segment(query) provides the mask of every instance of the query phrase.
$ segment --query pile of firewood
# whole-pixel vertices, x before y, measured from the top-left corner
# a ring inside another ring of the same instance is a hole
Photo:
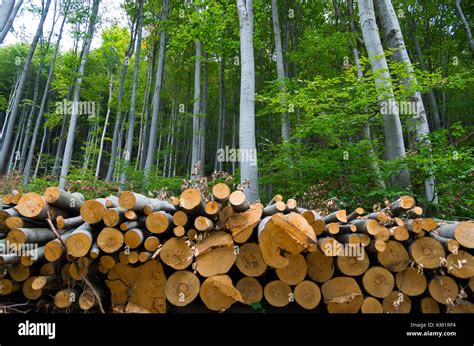
[[[70,193],[55,187],[47,188],[43,195],[35,193],[4,195],[0,216],[0,306],[10,298],[21,297],[31,302],[48,302],[53,309],[113,312],[167,312],[200,301],[211,311],[225,311],[234,304],[242,306],[249,305],[252,312],[262,306],[283,307],[296,304],[307,310],[349,313],[474,312],[473,296],[474,288],[474,221],[454,222],[422,217],[423,211],[410,196],[403,196],[377,211],[365,213],[362,207],[348,213],[342,209],[325,215],[300,207],[294,199],[285,200],[278,194],[265,206],[260,203],[250,204],[241,190],[232,191],[225,183],[213,185],[211,197],[205,198],[197,188],[187,188],[178,196],[165,201],[126,191],[117,196],[87,200],[79,193]]]

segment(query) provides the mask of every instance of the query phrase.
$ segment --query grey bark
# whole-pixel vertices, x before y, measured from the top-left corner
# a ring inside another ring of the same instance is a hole
[[[13,7],[11,7],[12,3],[16,1],[12,0],[5,0],[5,2],[2,6],[0,10],[0,44],[3,42],[11,27],[20,7],[22,6],[23,0],[18,0]],[[8,17],[4,17],[7,12],[8,12]],[[5,5],[6,8],[2,7]],[[8,10],[11,8],[11,11]],[[3,10],[5,9],[5,13]]]
[[[465,17],[463,11],[461,7],[461,0],[455,0],[455,6],[462,23],[465,29],[466,35],[467,37],[470,50],[474,53],[474,41],[470,27],[470,26]]]
[[[4,137],[0,154],[0,173],[3,171],[7,156],[10,148],[11,140],[16,120],[18,113],[19,107],[23,92],[24,87],[26,82],[29,69],[37,44],[40,35],[50,6],[51,0],[47,0],[35,35],[33,39],[30,47],[29,52],[22,70],[19,81],[18,89],[13,102],[10,116],[5,135]]]
[[[195,39],[195,60],[194,83],[194,95],[193,116],[192,139],[192,152],[190,169],[191,175],[191,179],[195,179],[195,176],[193,173],[197,167],[198,171],[198,175],[202,175],[202,163],[199,161],[200,157],[199,142],[200,138],[199,134],[200,130],[200,119],[199,115],[200,111],[200,103],[201,93],[200,80],[201,58],[201,43],[199,39]]]
[[[394,99],[389,70],[380,39],[375,17],[374,9],[372,0],[359,0],[358,3],[360,22],[364,41],[375,77],[375,82],[376,86],[379,91],[379,98],[381,102],[381,112],[383,117],[386,157],[388,161],[403,159],[406,155],[402,130],[398,107]],[[410,176],[407,167],[403,166],[398,173],[392,176],[392,181],[393,185],[406,188],[410,186]]]
[[[3,0],[0,6],[0,33],[4,28],[11,14],[15,4],[15,0]]]
[[[95,173],[95,177],[99,176],[100,169],[105,138],[111,110],[111,102],[113,94],[113,84],[114,76],[112,75],[110,76],[109,87],[109,95],[107,103],[107,110],[102,133],[99,147],[99,151],[97,161],[96,169]]]
[[[255,131],[255,69],[253,39],[253,0],[237,0],[237,7],[239,16],[240,32],[241,75],[240,97],[239,142],[239,150],[255,157],[255,161],[249,160],[240,160],[241,182],[248,181],[249,184],[244,191],[248,200],[252,203],[259,199],[258,170]]]
[[[84,75],[87,58],[90,48],[97,20],[99,5],[101,0],[94,0],[93,2],[90,22],[84,42],[83,53],[80,68],[79,66],[78,76],[76,79],[73,105],[70,120],[67,138],[64,151],[59,183],[59,187],[65,189],[66,179],[69,171],[73,148],[78,115],[78,103],[80,100],[80,94],[83,74]]]
[[[220,60],[219,85],[219,122],[218,126],[217,149],[224,149],[225,128],[226,120],[226,101],[225,78],[225,61],[222,56]],[[215,162],[214,169],[217,171],[222,171],[223,167],[222,163],[218,158],[217,151],[215,154]]]
[[[203,73],[203,84],[202,95],[201,114],[200,119],[199,142],[199,158],[201,171],[201,175],[205,176],[205,163],[206,141],[206,127],[208,103],[208,73],[207,54],[205,51],[203,55],[204,60]]]

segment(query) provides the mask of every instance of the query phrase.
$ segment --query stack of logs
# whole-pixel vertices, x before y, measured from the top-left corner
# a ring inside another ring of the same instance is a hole
[[[285,200],[278,194],[265,206],[260,203],[250,204],[241,190],[232,191],[225,183],[213,185],[211,198],[205,199],[199,190],[190,187],[168,201],[151,198],[131,191],[125,191],[118,195],[86,201],[80,193],[70,193],[55,187],[47,188],[43,195],[35,193],[4,195],[0,218],[0,295],[36,301],[48,301],[53,309],[125,312],[175,312],[193,302],[213,311],[224,311],[233,306],[257,312],[266,308],[299,306],[305,309],[333,313],[474,312],[473,296],[474,288],[474,221],[454,222],[422,217],[423,211],[410,196],[403,196],[378,211],[366,213],[362,207],[353,211],[339,210],[325,215],[300,207],[294,199]]]

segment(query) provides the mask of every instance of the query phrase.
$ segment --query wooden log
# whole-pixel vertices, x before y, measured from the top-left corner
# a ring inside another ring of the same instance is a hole
[[[286,209],[286,204],[281,201],[279,201],[275,203],[264,208],[263,211],[263,215],[266,216],[270,216],[277,213],[283,213]]]
[[[330,223],[325,225],[325,231],[329,234],[334,235],[339,233],[340,229],[339,224],[335,223]]]
[[[283,201],[283,196],[281,194],[277,194],[268,202],[267,206],[269,206],[273,204],[274,204],[279,201]]]
[[[347,222],[349,222],[356,219],[360,217],[364,214],[365,210],[363,208],[359,207],[358,207],[351,213],[347,216]]]
[[[75,287],[71,288],[69,288],[63,289],[57,292],[54,297],[54,303],[56,307],[60,309],[64,309],[70,307],[76,302],[78,298],[80,293],[79,288]]]
[[[46,288],[54,285],[57,283],[58,279],[55,275],[42,275],[38,276],[32,277],[33,279],[31,283],[31,289],[34,290],[42,290]]]
[[[443,237],[457,240],[459,244],[467,248],[472,249],[474,248],[474,222],[469,221],[463,222],[450,224],[446,224],[439,226],[436,230],[437,234]]]
[[[197,242],[197,246],[195,254],[196,256],[196,269],[201,276],[210,277],[215,275],[227,273],[235,262],[237,257],[237,252],[234,248],[234,243],[231,235],[222,231],[214,231],[207,237]]]
[[[384,298],[388,296],[393,290],[395,281],[393,276],[391,272],[384,268],[378,266],[374,266],[367,270],[362,278],[362,282],[365,290],[371,295],[377,298]]]
[[[154,212],[150,214],[146,217],[146,220],[145,224],[147,229],[152,233],[159,234],[167,232],[171,232],[173,225],[173,217],[165,212],[161,211],[157,211],[159,212]]]
[[[80,209],[80,213],[85,223],[91,224],[91,225],[100,223],[103,219],[103,215],[106,210],[105,198],[100,198],[93,200],[88,200],[83,203]]]
[[[318,236],[324,231],[325,227],[325,223],[323,219],[316,211],[312,210],[307,210],[302,213],[302,214],[305,219],[306,219],[313,229],[315,233],[316,236]]]
[[[118,200],[120,207],[124,208],[125,209],[130,209],[138,212],[142,212],[146,205],[150,203],[150,199],[147,197],[141,194],[136,193],[132,191],[123,191],[120,195]]]
[[[266,301],[271,305],[277,307],[283,307],[289,304],[289,302],[293,300],[292,290],[289,285],[280,280],[275,280],[266,284],[264,288],[264,296]]]
[[[149,203],[144,206],[143,211],[144,214],[147,215],[151,214],[153,212],[159,211],[163,211],[171,214],[175,212],[176,210],[175,206],[169,202],[156,199],[149,199]]]
[[[10,279],[2,278],[4,279],[0,279],[0,296],[8,295],[17,292],[17,291],[21,290],[22,286],[21,283],[15,281]]]
[[[179,210],[179,199],[180,198],[174,196],[170,197],[170,203],[174,206],[176,210]]]
[[[416,206],[411,209],[407,211],[407,217],[410,219],[414,219],[422,217],[423,213],[423,209],[421,207],[417,206]]]
[[[100,255],[100,249],[97,243],[98,242],[94,242],[91,247],[90,251],[89,252],[89,256],[90,258],[95,259]]]
[[[346,212],[346,210],[338,210],[328,215],[323,217],[323,221],[324,220],[326,224],[331,223],[336,223],[340,222],[342,223],[346,223],[348,222]]]
[[[10,217],[20,217],[22,216],[18,211],[16,207],[9,208],[2,210],[0,210],[0,220],[5,220]]]
[[[209,232],[213,230],[214,228],[214,222],[210,219],[204,216],[199,216],[195,219],[194,224],[194,226],[197,231],[204,232]]]
[[[54,262],[58,260],[62,257],[63,253],[63,246],[60,240],[56,238],[52,240],[45,244],[44,249],[45,257],[48,262]],[[71,229],[59,235],[61,239],[64,243],[68,237],[73,233],[74,229]]]
[[[428,291],[431,297],[441,304],[446,305],[452,305],[454,301],[457,297],[459,293],[458,285],[454,279],[448,276],[442,275],[440,276],[436,276],[429,282],[428,287]]]
[[[338,224],[339,231],[336,233],[343,234],[349,233],[353,233],[357,232],[357,227],[353,224],[342,224],[340,225]],[[331,225],[330,223],[329,225]]]
[[[98,302],[96,297],[94,293],[91,288],[87,287],[89,288],[84,289],[82,293],[80,295],[78,301],[79,306],[83,311],[87,311],[91,310],[94,306],[98,305]],[[99,299],[102,295],[102,291],[96,287],[94,287],[94,289],[99,296]]]
[[[314,282],[307,280],[301,282],[295,287],[294,292],[294,298],[297,304],[298,304],[305,309],[310,310],[315,309],[319,304],[321,300],[321,292],[318,286]]]
[[[121,223],[119,227],[121,231],[125,231],[134,228],[144,228],[146,225],[146,221],[148,217],[148,216],[141,215],[136,219],[138,220],[130,221],[126,221]]]
[[[6,205],[8,205],[12,204],[12,200],[13,196],[12,194],[4,194],[2,197],[2,203]]]
[[[113,253],[117,251],[121,248],[124,243],[124,234],[117,229],[109,227],[104,227],[99,233],[97,237],[97,244],[102,251],[106,253]]]
[[[76,215],[80,213],[80,208],[84,202],[84,196],[76,194],[72,194],[61,189],[57,187],[49,187],[45,190],[44,197],[47,203],[54,205],[64,210],[72,212]]]
[[[154,253],[143,251],[141,253],[140,251],[138,258],[139,262],[144,263],[151,259]]]
[[[105,206],[108,208],[118,208],[119,206],[119,198],[116,196],[110,195],[112,196],[105,197]]]
[[[218,183],[212,187],[212,192],[213,200],[223,204],[227,203],[231,193],[230,189],[227,184],[223,183]]]
[[[287,213],[291,212],[296,211],[297,207],[297,201],[295,199],[291,198],[287,200],[286,204],[285,213]]]
[[[6,239],[10,244],[14,244],[19,245],[26,243],[31,243],[44,244],[53,239],[55,239],[54,233],[48,228],[17,228],[19,229],[14,229],[9,232]]]
[[[185,227],[189,222],[189,218],[187,214],[183,211],[179,210],[173,214],[173,222],[175,226],[181,226]]]
[[[422,313],[427,314],[440,313],[440,311],[439,304],[433,298],[429,297],[424,297],[421,301],[420,305]]]
[[[375,235],[378,234],[379,230],[379,225],[377,221],[376,220],[368,219],[356,219],[351,221],[351,224],[355,225],[356,227],[357,232],[363,233],[371,235]]]
[[[263,288],[259,281],[253,277],[242,277],[237,283],[235,287],[240,293],[242,297],[244,304],[251,305],[260,302],[263,298]]]
[[[446,251],[453,253],[457,253],[459,249],[459,244],[456,240],[442,237],[437,234],[437,232],[429,232],[429,236],[435,239],[441,243]]]
[[[103,221],[106,226],[111,227],[115,227],[122,223],[126,220],[125,214],[126,210],[120,207],[115,207],[117,208],[111,208],[104,211],[103,216]]]
[[[239,244],[245,243],[251,236],[255,228],[260,222],[261,216],[262,218],[263,209],[261,204],[258,203],[250,205],[249,209],[244,212],[238,213],[234,213],[227,218],[225,225],[226,228],[231,231],[234,241]]]
[[[114,268],[117,263],[116,257],[111,255],[104,255],[100,257],[100,264],[107,269],[111,269]],[[127,261],[128,263],[128,260]]]
[[[201,192],[199,190],[192,188],[188,188],[183,191],[180,196],[179,203],[180,208],[189,213],[195,214],[203,212],[204,208]]]
[[[422,265],[423,268],[432,269],[440,267],[440,258],[445,258],[446,254],[444,249],[440,242],[433,238],[429,237],[424,237],[414,241],[410,244],[409,251],[411,256],[418,265]]]
[[[378,239],[372,239],[367,247],[367,251],[374,253],[380,252],[384,252],[385,251],[387,246],[385,241]]]
[[[31,250],[27,250],[25,254],[22,255],[20,262],[23,265],[29,267],[38,262],[42,260],[45,256],[45,248],[44,246],[40,246]]]
[[[391,234],[388,228],[384,226],[379,226],[379,229],[376,235],[374,235],[375,239],[379,239],[385,241],[389,240]]]
[[[320,283],[325,282],[332,278],[334,274],[334,262],[333,257],[325,256],[324,253],[317,251],[318,252],[307,253],[306,258],[307,272],[309,277],[316,282]]]
[[[263,259],[260,249],[258,244],[252,243],[246,243],[238,248],[238,254],[235,263],[237,267],[242,273],[248,277],[257,277],[263,274],[267,270],[267,265]]]
[[[182,270],[174,272],[167,280],[165,287],[166,297],[170,303],[176,306],[181,307],[185,306],[189,304],[195,300],[199,293],[200,289],[200,282],[197,276],[193,273],[189,271]]]
[[[234,211],[238,212],[242,212],[246,211],[249,207],[249,204],[243,191],[237,190],[233,192],[232,192],[229,197],[229,203],[232,207]]]
[[[69,270],[69,276],[75,280],[78,281],[82,280],[83,275],[84,277],[88,275],[90,262],[88,258],[86,257],[82,257],[71,263],[70,264],[68,268]]]
[[[424,274],[418,271],[416,268],[409,267],[402,271],[397,273],[396,278],[396,284],[400,291],[409,296],[418,296],[424,293],[426,289],[427,285],[427,280]]]
[[[82,257],[86,255],[89,251],[91,247],[94,240],[92,233],[92,228],[90,224],[84,223],[75,230],[69,236],[65,241],[66,246],[69,254],[75,257]]]
[[[3,254],[5,255],[0,255],[0,266],[13,265],[14,265],[20,262],[21,260],[21,256],[19,256],[16,254]]]
[[[368,247],[372,239],[367,234],[359,233],[355,233],[359,236],[360,242],[365,248]]]
[[[411,301],[409,297],[401,292],[393,291],[388,296],[384,298],[382,304],[384,313],[410,313],[411,309]]]
[[[374,313],[379,314],[383,313],[383,309],[382,305],[379,300],[375,299],[377,298],[371,297],[370,296],[365,298],[363,302],[361,307],[361,311],[363,314],[367,314]]]
[[[474,312],[474,304],[471,303],[467,301],[463,301],[462,303],[456,304],[451,308],[449,310],[450,313],[464,313],[473,314]]]
[[[22,292],[25,297],[29,300],[37,300],[41,297],[43,293],[43,289],[42,288],[35,290],[32,286],[33,283],[36,278],[34,275],[33,277],[29,277],[26,281],[23,282],[22,288]]]
[[[409,239],[409,234],[407,229],[403,226],[396,226],[389,229],[390,233],[390,236],[394,238],[395,240],[400,241],[404,241],[408,239]]]
[[[134,249],[139,247],[144,241],[145,238],[143,230],[137,228],[133,228],[129,230],[128,229],[124,236],[124,242],[130,249]]]
[[[173,228],[173,232],[174,236],[179,237],[183,237],[186,233],[186,231],[184,227],[182,226],[177,226]]]
[[[215,220],[217,217],[219,212],[222,208],[222,205],[216,201],[210,201],[206,203],[205,208],[205,212],[207,216]]]
[[[6,227],[11,230],[13,229],[22,228],[39,228],[44,227],[44,224],[42,223],[35,222],[27,218],[13,216],[6,219],[5,222]]]
[[[209,277],[202,283],[199,295],[202,300],[208,309],[215,311],[225,311],[233,304],[238,301],[243,303],[243,299],[239,291],[233,285],[231,278],[226,275],[218,275]]]
[[[63,216],[59,215],[56,219],[56,226],[58,230],[67,229],[68,229],[80,226],[84,221],[81,215],[75,217],[69,218],[64,218]]]
[[[306,276],[307,272],[307,268],[305,258],[300,254],[285,254],[285,256],[289,261],[288,265],[283,268],[276,268],[276,273],[279,279],[283,282],[289,285],[296,285],[304,280]]]
[[[407,211],[415,206],[415,200],[410,196],[403,196],[391,203],[390,203],[389,207],[390,211],[393,216],[397,216],[406,211]]]
[[[187,238],[192,241],[196,241],[196,236],[197,238],[198,232],[194,229],[189,229],[186,233]],[[179,227],[183,227],[181,226],[176,226]]]
[[[317,241],[320,249],[326,256],[330,256],[334,257],[338,256],[338,250],[341,246],[341,244],[335,239],[331,237],[319,237]]]
[[[23,195],[18,202],[17,209],[20,214],[25,217],[35,220],[45,220],[47,217],[48,208],[47,203],[43,196],[33,192],[30,192]]]
[[[321,290],[323,297],[329,313],[358,313],[363,301],[363,296],[359,286],[353,278],[345,277],[337,277],[323,283]]]
[[[393,217],[395,218],[392,218],[390,223],[389,226],[398,226],[402,227],[405,226],[405,221],[401,218],[397,217]]]
[[[180,238],[172,237],[165,242],[161,250],[160,255],[161,260],[166,264],[176,270],[182,270],[187,268],[192,263],[193,259],[193,251],[192,244],[184,238]]]
[[[145,239],[144,243],[144,247],[147,251],[151,252],[155,252],[158,248],[160,244],[160,240],[155,236],[149,236]]]
[[[410,220],[406,220],[406,226],[407,230],[413,233],[417,234],[421,232],[423,228],[422,220],[420,219],[408,219]]]
[[[389,270],[393,272],[399,272],[404,270],[408,267],[409,261],[409,257],[408,253],[402,244],[396,241],[387,241],[385,251],[377,253],[377,258],[379,263],[384,267]]]
[[[26,280],[27,280],[30,275],[31,271],[29,267],[24,266],[20,263],[17,264],[9,268],[8,269],[8,273],[11,279],[15,280],[17,282],[22,282]]]
[[[426,218],[422,219],[422,229],[428,232],[435,230],[438,226],[437,222],[434,219],[430,218]]]
[[[390,220],[389,219],[388,215],[384,212],[374,212],[367,215],[368,220],[369,219],[371,219],[381,223],[386,223]]]
[[[139,262],[139,252],[134,250],[135,251],[130,251],[127,258],[129,264],[135,264]]]
[[[365,273],[369,267],[370,262],[368,257],[363,248],[361,252],[358,256],[337,256],[337,265],[340,272],[347,276],[357,276],[361,275]]]
[[[137,220],[138,216],[136,212],[130,209],[128,210],[126,210],[124,214],[125,218],[130,221],[134,221]]]
[[[446,265],[450,274],[458,278],[464,279],[468,279],[474,276],[474,257],[468,252],[463,250],[459,250],[457,254],[452,254],[448,255],[447,259],[447,263]]]

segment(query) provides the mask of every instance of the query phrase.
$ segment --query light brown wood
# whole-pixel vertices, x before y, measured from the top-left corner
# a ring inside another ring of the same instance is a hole
[[[333,235],[338,234],[340,229],[339,224],[335,223],[330,223],[325,225],[325,231],[329,234]]]
[[[152,252],[156,251],[157,250],[159,245],[160,245],[160,240],[155,236],[149,236],[145,239],[144,243],[144,247],[147,251]]]
[[[222,207],[222,205],[216,201],[210,201],[206,203],[205,208],[205,212],[208,217],[215,219],[217,216]]]
[[[420,218],[423,214],[423,210],[421,207],[417,206],[416,206],[409,210],[408,209],[407,216],[408,218],[413,219]]]
[[[439,303],[446,305],[452,304],[456,298],[459,292],[458,286],[455,280],[448,276],[443,275],[435,277],[430,281],[428,285],[428,289],[430,296],[434,299]]]
[[[100,257],[100,264],[107,269],[111,269],[115,266],[116,262],[116,258],[114,256],[108,255],[104,255]]]
[[[95,259],[100,255],[100,249],[96,241],[92,245],[90,250],[89,253],[90,258]]]
[[[429,297],[424,297],[421,301],[420,305],[422,313],[432,314],[435,313],[439,314],[440,312],[439,304],[433,298]]]
[[[281,194],[277,194],[268,202],[267,206],[271,205],[279,201],[283,201],[283,196]]]
[[[8,279],[2,278],[4,279],[0,279],[0,296],[7,295],[18,291],[22,289],[22,287],[21,283],[15,281],[10,279]]]
[[[391,228],[390,229],[390,234],[395,240],[400,241],[404,241],[408,239],[409,239],[409,233],[407,229],[403,226],[396,226]]]
[[[79,281],[83,278],[81,277],[87,275],[89,270],[89,265],[90,263],[87,257],[82,257],[80,258],[69,265],[69,276],[75,280]]]
[[[404,293],[409,296],[418,296],[424,293],[426,289],[427,285],[427,281],[425,275],[421,272],[420,272],[415,268],[409,267],[402,271],[397,273],[396,278],[396,284],[399,289]]]
[[[283,282],[289,285],[296,285],[302,281],[303,281],[306,276],[307,272],[307,268],[305,259],[303,255],[299,254],[285,254],[285,256],[289,261],[288,265],[283,268],[277,268],[276,273],[279,279]]]
[[[365,216],[369,219],[371,219],[377,222],[384,223],[384,224],[388,222],[389,222],[389,216],[384,212],[373,212]]]
[[[73,288],[69,288],[63,289],[57,292],[54,297],[54,303],[57,308],[64,309],[69,307],[75,303],[77,302],[79,295],[79,289],[75,287]]]
[[[310,310],[315,309],[319,304],[321,300],[321,292],[318,286],[313,281],[306,280],[297,284],[294,290],[294,298],[297,303],[305,309]]]
[[[225,228],[231,231],[233,239],[236,243],[241,244],[247,242],[251,236],[255,228],[260,222],[261,217],[263,212],[262,205],[258,204],[251,204],[249,209],[244,212],[239,213],[235,213],[228,217],[225,224]]]
[[[161,260],[166,264],[176,270],[182,270],[188,267],[192,263],[193,259],[193,251],[192,244],[184,238],[180,238],[172,237],[165,242],[161,250],[160,255]]]
[[[337,265],[340,272],[347,276],[357,276],[361,275],[365,273],[369,267],[370,263],[369,259],[364,249],[361,249],[361,252],[359,256],[337,256]]]
[[[172,204],[166,201],[155,199],[151,199],[151,198],[148,200],[148,204],[145,205],[143,209],[143,214],[148,215],[156,211],[163,211],[167,213],[173,213],[176,211],[176,207]]]
[[[444,248],[439,241],[433,238],[429,237],[424,237],[414,241],[414,242],[410,244],[410,252],[411,256],[418,265],[422,265],[423,268],[432,269],[440,267],[440,258],[445,258],[446,254]]]
[[[51,286],[57,283],[58,278],[54,275],[45,275],[47,276],[41,275],[43,276],[39,276],[33,277],[31,284],[31,289],[34,290],[41,290],[47,287],[47,286]]]
[[[380,264],[387,269],[393,272],[399,272],[404,270],[408,267],[409,261],[409,257],[408,253],[401,243],[394,241],[389,241],[385,243],[386,247],[385,251],[377,253],[377,258]]]
[[[359,286],[353,278],[347,277],[337,277],[323,283],[321,289],[322,294],[329,313],[356,313],[359,311],[363,301],[363,296]]]
[[[27,243],[33,243],[44,244],[51,240],[55,239],[56,237],[52,231],[48,228],[19,228],[11,230],[8,234],[6,238],[9,243],[19,245]]]
[[[460,247],[459,243],[456,240],[442,237],[440,236],[435,232],[429,232],[429,236],[435,239],[441,243],[447,252],[456,253],[457,253]]]
[[[358,207],[351,213],[347,216],[347,222],[349,222],[362,216],[364,213],[365,212],[363,208],[359,207]]]
[[[474,257],[468,252],[463,250],[459,250],[457,254],[452,254],[448,255],[447,259],[447,263],[446,265],[450,274],[458,278],[464,279],[468,279],[474,276]]]
[[[57,229],[61,230],[62,229],[68,229],[80,226],[84,221],[81,215],[70,218],[64,218],[63,216],[59,215],[56,219],[56,225]]]
[[[409,297],[401,292],[393,291],[388,296],[384,298],[382,304],[384,313],[410,313],[411,309],[411,301]]]
[[[243,277],[236,283],[236,288],[240,293],[242,297],[243,303],[249,305],[260,302],[263,298],[263,288],[259,281],[253,277]]]
[[[238,250],[234,248],[234,243],[231,235],[222,231],[214,231],[207,237],[197,242],[197,248],[195,253],[196,257],[196,269],[201,276],[210,277],[215,275],[227,273],[235,262],[237,257]]]
[[[120,208],[121,207],[118,207],[114,208],[110,208],[104,211],[103,216],[103,221],[106,226],[111,227],[115,227],[122,223],[126,220],[125,215],[126,209]]]
[[[397,216],[406,211],[414,207],[415,205],[415,200],[410,196],[403,196],[391,203],[390,202],[389,208],[392,215]]]
[[[367,314],[374,313],[379,314],[383,313],[383,309],[382,305],[379,300],[375,299],[377,298],[371,297],[370,296],[365,298],[363,302],[361,307],[361,311],[363,314]]]
[[[124,234],[117,229],[109,227],[104,227],[99,233],[97,237],[97,244],[102,251],[109,254],[117,251],[123,246],[124,242]]]
[[[373,236],[377,239],[385,241],[389,240],[391,234],[388,228],[384,226],[379,226],[379,230],[377,234]]]
[[[331,223],[338,223],[336,222],[346,223],[348,222],[346,212],[346,210],[338,210],[324,217],[323,218],[326,224]]]
[[[175,226],[183,226],[183,227],[187,225],[189,221],[189,218],[187,214],[183,211],[177,210],[173,215],[173,222]]]
[[[406,226],[407,230],[413,233],[417,234],[421,232],[423,228],[423,221],[420,219],[408,219],[410,220],[406,220]]]
[[[379,230],[379,225],[377,221],[376,220],[368,219],[356,219],[350,222],[356,226],[357,232],[364,233],[371,235],[375,235],[378,234]]]
[[[143,251],[141,253],[140,251],[138,258],[139,262],[144,263],[151,259],[154,253]]]
[[[92,233],[91,234],[92,228],[89,224],[85,223],[79,227],[75,230],[69,236],[65,241],[66,246],[69,254],[75,257],[82,257],[86,255],[89,251],[92,245],[94,239]]]
[[[286,206],[284,202],[280,201],[278,201],[275,203],[265,207],[263,210],[263,215],[266,216],[270,216],[277,213],[282,213],[286,210]]]
[[[119,207],[119,198],[116,196],[110,195],[112,196],[105,197],[105,204],[107,208],[115,208]]]
[[[235,264],[240,271],[245,275],[249,277],[257,277],[263,274],[267,270],[267,265],[264,261],[258,244],[252,243],[246,243],[238,248],[238,253]]]
[[[182,270],[174,272],[167,280],[165,287],[166,297],[170,303],[176,306],[182,307],[187,305],[194,301],[198,295],[200,290],[200,282],[197,276],[191,272]]]
[[[291,198],[289,199],[288,199],[286,203],[286,207],[285,211],[286,213],[294,211],[297,209],[297,201],[295,199]]]
[[[197,231],[204,232],[209,232],[213,230],[214,228],[214,224],[212,220],[204,216],[199,216],[195,219],[194,224],[194,226]]]
[[[302,213],[303,216],[308,222],[313,229],[315,233],[316,236],[320,235],[324,230],[325,228],[325,223],[323,219],[316,211],[312,210],[307,210]]]
[[[382,267],[376,266],[372,267],[366,271],[362,279],[362,282],[365,289],[369,294],[377,298],[384,298],[388,296],[393,290],[395,281],[392,273]]]
[[[372,239],[367,247],[367,251],[374,253],[377,252],[383,252],[386,250],[387,246],[386,242],[382,240],[378,239]]]
[[[186,231],[184,227],[182,226],[177,226],[173,228],[173,234],[177,237],[183,237],[186,233]]]
[[[79,213],[81,207],[84,202],[84,196],[76,194],[72,194],[61,189],[57,187],[49,187],[45,189],[44,198],[48,204],[54,205],[64,210],[67,210],[75,213]]]
[[[127,220],[134,221],[138,219],[138,217],[137,213],[133,210],[130,209],[125,211],[124,215]]]
[[[144,228],[146,225],[146,219],[149,217],[142,215],[141,215],[137,217],[137,220],[131,221],[126,221],[121,223],[119,227],[121,231],[125,231],[133,228]]]
[[[465,222],[456,223],[450,224],[445,224],[438,227],[436,231],[439,235],[446,238],[458,240],[459,244],[469,249],[474,249],[474,222],[470,221]]]
[[[172,216],[162,211],[157,211],[159,212],[154,212],[150,214],[146,218],[146,227],[149,231],[153,233],[158,234],[164,233],[172,230],[173,220]]]
[[[34,290],[32,287],[32,284],[36,277],[30,277],[25,281],[23,282],[22,289],[23,295],[29,300],[37,300],[41,297],[43,293],[43,289]]]
[[[140,246],[143,242],[145,237],[144,234],[143,230],[136,228],[132,228],[134,229],[127,230],[127,231],[124,236],[124,243],[132,249],[134,249]]]
[[[237,190],[233,192],[232,192],[229,197],[229,203],[236,212],[243,212],[247,210],[249,206],[249,204],[243,191]]]
[[[316,282],[321,283],[327,281],[333,277],[334,273],[334,262],[333,257],[325,256],[323,252],[318,251],[316,252],[308,253],[306,256],[307,272],[309,277]]]
[[[202,283],[199,295],[202,300],[208,309],[215,311],[225,311],[233,304],[238,301],[243,303],[243,299],[239,291],[233,285],[231,278],[226,275],[217,275],[208,278]]]
[[[437,222],[434,219],[430,218],[425,218],[423,219],[422,220],[422,226],[423,230],[428,231],[428,232],[436,229],[438,226]]]
[[[189,229],[186,233],[187,238],[192,241],[196,241],[196,236],[197,238],[198,232],[194,229]],[[176,227],[180,227],[182,226],[178,226]]]
[[[218,202],[221,203],[227,203],[228,200],[231,193],[230,189],[227,184],[223,183],[218,183],[212,187],[212,191],[213,199]]]
[[[85,311],[89,311],[91,309],[98,303],[96,297],[93,292],[90,288],[87,288],[81,293],[79,297],[78,302],[80,308]]]
[[[202,210],[204,208],[201,194],[199,190],[192,188],[188,188],[183,191],[180,196],[179,203],[180,208],[188,212],[194,212],[200,209]]]
[[[25,228],[32,228],[41,227],[41,223],[35,222],[30,220],[30,219],[22,217],[12,216],[14,217],[10,217],[5,220],[5,224],[8,229]]]
[[[96,224],[100,223],[103,219],[103,215],[106,210],[105,199],[97,199],[95,200],[88,200],[84,202],[80,208],[80,214],[85,222],[89,224]]]
[[[29,267],[24,266],[20,263],[8,268],[8,273],[11,279],[12,279],[17,282],[22,282],[26,280],[27,280],[30,275],[31,272]]]
[[[289,304],[294,298],[291,287],[287,284],[279,280],[275,280],[266,284],[264,288],[264,296],[266,301],[271,305],[277,307],[283,307]]]
[[[33,192],[30,192],[23,195],[18,202],[17,209],[20,214],[25,217],[35,220],[42,220],[46,219],[48,210],[47,203],[43,196]]]

